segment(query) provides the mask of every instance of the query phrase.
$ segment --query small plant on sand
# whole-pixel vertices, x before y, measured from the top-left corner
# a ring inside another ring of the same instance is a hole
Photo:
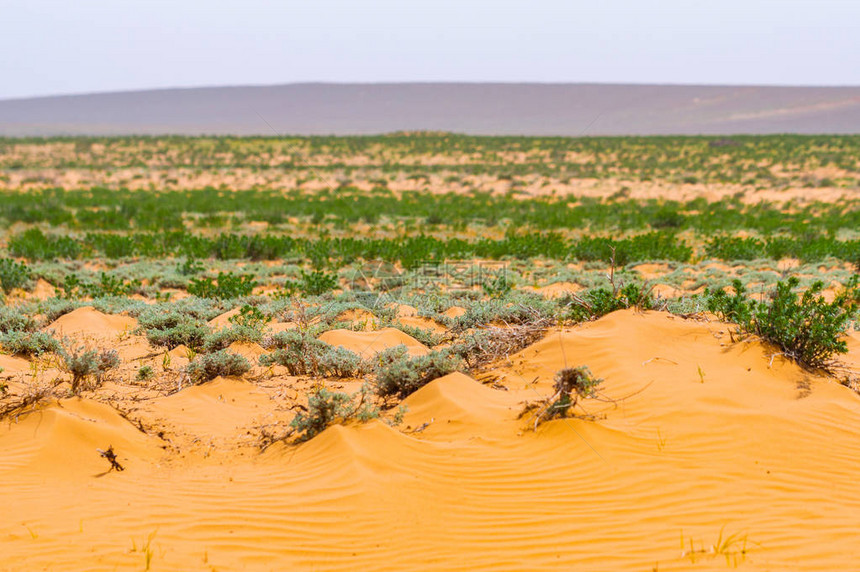
[[[736,568],[745,561],[750,551],[748,536],[742,533],[737,533],[726,535],[722,527],[716,542],[707,547],[702,540],[697,545],[691,537],[685,538],[682,530],[680,537],[681,557],[695,563],[704,558],[715,558],[721,556],[725,558],[726,565]]]
[[[298,435],[298,440],[303,441],[313,438],[331,425],[348,423],[352,421],[365,422],[379,418],[380,410],[372,401],[372,390],[368,384],[364,384],[356,394],[351,395],[340,392],[331,392],[323,387],[319,388],[308,396],[308,407],[301,407],[290,425]],[[401,421],[402,411],[399,411],[392,422],[396,424]]]
[[[377,355],[375,367],[377,393],[383,397],[395,396],[405,397],[432,381],[457,370],[460,365],[460,358],[446,351],[434,351],[423,356],[411,357],[408,353],[406,347],[401,345],[387,350]]]
[[[596,398],[597,394],[597,388],[604,380],[595,377],[586,365],[561,370],[556,374],[553,387],[554,393],[548,398],[536,404],[528,404],[521,416],[533,412],[534,430],[539,424],[553,419],[574,416],[574,410],[579,404],[580,399]]]
[[[245,304],[240,308],[239,313],[229,318],[229,322],[234,325],[258,330],[262,332],[268,319],[266,315],[257,307],[249,304]]]
[[[197,357],[186,366],[185,371],[194,384],[204,383],[220,376],[240,376],[250,370],[251,365],[245,357],[223,350]]]
[[[136,374],[135,379],[142,382],[151,380],[154,377],[155,373],[153,369],[150,365],[142,365],[138,370]]]
[[[88,379],[93,379],[96,386],[100,385],[106,373],[120,365],[120,359],[117,350],[87,350],[83,348],[78,348],[71,350],[65,350],[62,354],[63,361],[62,366],[64,370],[72,375],[71,389],[74,394],[79,394]]]
[[[820,281],[813,284],[800,295],[795,292],[800,280],[794,277],[778,282],[768,301],[757,301],[746,296],[744,286],[737,279],[733,285],[735,292],[732,297],[721,289],[709,294],[707,304],[709,310],[720,315],[722,319],[736,323],[742,334],[753,334],[779,347],[784,355],[809,368],[826,368],[831,365],[833,355],[848,352],[846,342],[840,339],[857,309],[860,284],[856,275],[831,303],[827,303],[821,293],[825,285]]]
[[[562,301],[568,308],[565,318],[578,322],[593,320],[615,311],[630,308],[635,308],[646,310],[654,307],[654,301],[647,289],[637,283],[631,283],[619,288],[597,288],[591,289],[582,294],[572,294]]]

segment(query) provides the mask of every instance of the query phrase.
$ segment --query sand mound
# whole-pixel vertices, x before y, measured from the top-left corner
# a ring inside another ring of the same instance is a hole
[[[231,318],[240,314],[240,308],[237,307],[222,314],[208,321],[208,325],[212,328],[216,330],[224,328],[228,328],[233,325],[230,321]]]
[[[112,445],[121,463],[129,470],[155,461],[161,455],[160,442],[156,439],[146,436],[110,406],[89,400],[73,398],[60,401],[19,418],[17,422],[0,426],[0,471],[11,468],[48,475],[57,474],[66,477],[91,477],[110,468],[109,462],[99,456],[97,449],[105,450]]]
[[[425,354],[429,352],[428,348],[407,334],[398,329],[389,327],[378,331],[366,332],[357,332],[343,329],[329,330],[319,336],[320,340],[334,346],[340,346],[356,353],[364,359],[368,359],[380,351],[400,345],[405,345],[410,355],[416,356]]]
[[[266,353],[264,348],[257,343],[237,342],[233,342],[225,349],[229,352],[243,356],[253,365],[257,364],[259,358],[262,354]]]
[[[41,300],[47,300],[55,295],[55,287],[43,279],[38,279],[32,292],[30,293],[31,297]]]
[[[129,332],[137,327],[137,320],[127,316],[104,314],[90,306],[78,308],[62,316],[47,326],[44,330],[54,330],[57,335],[81,338],[89,337],[98,339],[113,338],[121,334]]]
[[[457,318],[465,314],[467,310],[465,308],[458,306],[453,306],[441,313],[450,318]]]
[[[278,333],[290,330],[296,329],[300,326],[295,322],[276,322],[270,324],[268,328],[268,332],[272,334]]]
[[[421,316],[407,316],[398,318],[398,322],[403,325],[424,330],[428,330],[435,334],[441,334],[446,332],[447,328],[434,320],[433,319]]]
[[[467,375],[456,372],[434,380],[411,395],[403,403],[409,408],[403,423],[415,429],[426,423],[430,423],[423,432],[429,435],[440,433],[462,435],[463,429],[462,425],[470,425],[474,428],[489,429],[500,420],[509,417],[515,417],[516,413],[510,414],[512,403],[503,392],[486,387]]]
[[[533,290],[547,298],[554,299],[560,298],[564,296],[582,291],[584,287],[576,283],[570,282],[556,282]]]
[[[266,416],[271,408],[271,400],[265,393],[256,389],[252,384],[232,378],[218,377],[207,383],[186,388],[172,395],[147,402],[136,414],[146,420],[146,424],[161,428],[175,440],[185,443],[185,448],[209,448],[221,440],[239,438],[260,419]]]
[[[485,569],[506,570],[840,570],[857,568],[853,550],[859,525],[860,396],[834,381],[805,371],[756,342],[733,343],[723,324],[689,321],[663,313],[622,311],[573,329],[554,332],[511,358],[512,365],[485,373],[506,390],[490,389],[459,373],[435,380],[405,400],[411,408],[402,432],[380,423],[330,428],[303,445],[275,444],[260,456],[249,442],[244,449],[228,448],[259,425],[279,419],[276,395],[293,388],[294,378],[271,390],[236,380],[221,379],[162,398],[141,401],[138,412],[147,427],[161,424],[172,449],[183,453],[161,464],[129,461],[130,470],[104,478],[70,479],[54,466],[38,474],[12,468],[32,458],[20,452],[44,433],[32,415],[0,428],[3,511],[0,564],[11,569],[81,569],[144,569],[146,560],[138,548],[154,532],[152,569],[447,570]],[[550,395],[553,375],[561,368],[585,364],[603,379],[601,400],[585,400],[585,410],[596,417],[553,420],[532,433],[517,416],[523,404]],[[847,341],[855,353],[860,340],[853,332]],[[76,455],[87,456],[95,445],[90,443]],[[429,418],[435,420],[422,431],[412,432]],[[134,447],[112,442],[121,453]],[[328,381],[334,390],[352,390]]]
[[[405,304],[395,304],[394,307],[398,318],[411,317],[418,315],[418,310],[413,306]]]

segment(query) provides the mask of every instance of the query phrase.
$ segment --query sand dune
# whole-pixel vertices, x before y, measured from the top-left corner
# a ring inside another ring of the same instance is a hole
[[[53,330],[57,335],[81,338],[87,337],[96,338],[114,338],[121,334],[129,332],[137,327],[137,321],[133,318],[126,316],[105,314],[91,307],[81,307],[60,317],[44,328],[49,331]]]
[[[425,346],[407,334],[398,329],[389,327],[376,331],[354,331],[342,329],[329,330],[320,335],[319,339],[331,345],[343,347],[359,355],[364,359],[369,359],[378,352],[401,345],[405,346],[410,354],[414,356],[427,354],[428,350]]]
[[[756,342],[732,344],[725,325],[684,319],[659,312],[621,311],[580,327],[554,332],[491,371],[498,390],[458,373],[434,381],[405,400],[411,409],[399,430],[376,421],[364,425],[334,426],[301,446],[277,444],[258,455],[242,438],[248,427],[277,412],[263,389],[245,381],[221,379],[140,405],[151,435],[144,435],[106,406],[71,399],[0,425],[0,478],[3,485],[0,525],[0,569],[105,570],[145,568],[148,541],[152,570],[717,570],[839,570],[856,568],[860,502],[856,487],[860,454],[860,396],[830,379],[807,373]],[[517,419],[524,403],[548,395],[554,374],[563,367],[586,364],[603,379],[602,398],[584,403],[597,420],[561,419],[529,432],[527,419]],[[94,451],[110,444],[127,460],[127,471],[93,477],[108,466]],[[185,454],[181,448],[212,434],[213,455]],[[172,442],[165,451],[153,431],[159,422]],[[334,332],[338,342],[373,332]],[[715,554],[710,548],[721,538],[737,534]],[[857,360],[858,339],[853,335],[849,359]],[[295,378],[283,378],[282,389],[292,388]]]
[[[0,136],[86,134],[220,134],[253,135],[296,134],[373,134],[400,131],[427,130],[489,135],[610,135],[784,133],[860,133],[860,87],[795,87],[581,84],[406,83],[402,84],[295,84],[275,86],[220,87],[59,96],[0,101]]]

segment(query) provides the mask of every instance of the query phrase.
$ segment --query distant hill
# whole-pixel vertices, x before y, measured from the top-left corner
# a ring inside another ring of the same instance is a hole
[[[774,87],[569,84],[414,83],[394,84],[336,84],[312,83],[274,86],[225,87],[158,90],[0,100],[0,136],[58,135],[197,134],[273,135],[273,129],[280,134],[371,134],[411,130],[449,131],[468,134],[507,135],[604,135],[821,133],[860,133],[860,87]]]

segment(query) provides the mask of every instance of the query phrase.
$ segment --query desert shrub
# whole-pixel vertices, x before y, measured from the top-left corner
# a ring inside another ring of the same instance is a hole
[[[138,381],[147,381],[153,378],[155,374],[153,368],[149,365],[142,365],[137,371],[135,378]]]
[[[269,343],[277,348],[271,353],[260,356],[260,364],[264,366],[279,365],[286,367],[291,375],[308,375],[345,378],[356,377],[363,374],[366,368],[360,356],[344,348],[330,345],[314,338],[306,333],[295,331],[286,331],[270,338]]]
[[[187,288],[189,293],[201,298],[232,299],[250,295],[258,283],[253,276],[246,274],[235,274],[231,272],[219,272],[217,278],[208,277],[196,278],[192,279]]]
[[[139,330],[143,332],[152,345],[165,347],[172,349],[180,345],[184,345],[190,348],[198,349],[203,347],[211,333],[209,326],[200,318],[171,307],[153,307],[145,310],[138,316]]]
[[[471,304],[467,309],[466,313],[455,319],[453,329],[458,330],[463,330],[495,323],[502,323],[510,325],[546,323],[551,320],[554,310],[551,304],[542,298],[518,296],[512,299],[508,298],[486,300]]]
[[[405,397],[417,390],[433,380],[453,372],[461,365],[458,357],[446,351],[435,351],[422,356],[412,357],[408,354],[406,347],[401,345],[377,354],[375,368],[377,393],[383,397],[394,396]]]
[[[201,348],[206,342],[207,337],[211,331],[206,325],[198,322],[190,321],[184,321],[173,326],[162,328],[145,330],[146,338],[152,345],[165,347],[171,349],[181,345],[184,345],[190,348]]]
[[[602,287],[591,289],[580,295],[573,295],[562,298],[561,303],[566,309],[564,318],[578,322],[595,319],[615,311],[633,307],[645,310],[654,308],[654,301],[649,291],[637,283],[631,283],[614,290]]]
[[[323,387],[319,388],[308,396],[308,404],[306,409],[298,411],[290,426],[298,433],[298,441],[304,441],[310,439],[317,435],[333,424],[341,424],[353,421],[365,422],[379,417],[379,410],[370,400],[370,390],[367,385],[363,385],[360,391],[353,395],[340,392],[332,392]]]
[[[521,417],[531,412],[535,430],[540,423],[554,419],[572,416],[572,411],[578,404],[580,399],[596,398],[598,394],[598,387],[604,380],[595,377],[587,366],[579,366],[560,370],[554,377],[553,394],[542,402],[527,405]]]
[[[470,369],[485,367],[488,364],[507,357],[519,351],[540,340],[544,335],[548,323],[535,323],[518,325],[507,327],[490,327],[467,333],[451,346],[450,350],[451,354],[460,357]]]
[[[60,342],[50,334],[36,331],[12,331],[0,335],[0,347],[11,354],[29,356],[37,356],[47,353],[57,353],[62,350],[62,346]]]
[[[263,341],[263,334],[261,329],[245,325],[235,325],[228,328],[224,328],[207,334],[203,343],[203,346],[207,352],[216,351],[227,347],[234,342],[259,343]]]
[[[97,386],[101,383],[105,374],[120,365],[120,359],[117,350],[86,350],[82,348],[72,350],[65,350],[61,352],[63,369],[72,375],[71,389],[73,393],[78,394],[88,378],[93,377]]]
[[[337,275],[320,270],[315,270],[309,273],[302,270],[299,282],[289,282],[285,284],[285,292],[298,291],[310,296],[314,296],[321,295],[338,287]]]
[[[847,352],[847,345],[841,338],[858,306],[858,279],[856,275],[831,303],[827,303],[821,293],[825,285],[818,280],[800,295],[793,290],[799,285],[799,279],[795,277],[777,283],[776,288],[766,301],[758,301],[748,297],[742,284],[738,279],[733,282],[734,296],[720,290],[708,293],[707,306],[709,310],[720,315],[722,319],[736,323],[742,333],[754,334],[780,348],[784,354],[804,366],[814,368],[826,368],[834,355]]]
[[[189,376],[193,383],[197,384],[206,382],[220,376],[240,376],[250,370],[251,365],[245,357],[223,350],[199,356],[186,366],[185,371]]]
[[[258,330],[262,331],[268,320],[267,316],[256,306],[245,304],[240,309],[239,313],[229,318],[229,322],[237,326]]]
[[[35,320],[16,309],[4,306],[0,306],[0,334],[12,332],[31,332],[35,330],[37,326]]]
[[[31,274],[30,270],[26,265],[7,258],[0,258],[0,291],[7,294],[16,288],[27,288],[31,282]]]
[[[442,343],[447,337],[443,334],[438,334],[429,329],[410,326],[398,323],[394,323],[393,326],[414,338],[423,344],[429,347],[433,347]]]
[[[319,374],[325,377],[347,378],[360,376],[364,371],[364,365],[359,355],[345,348],[338,346],[329,346],[325,351],[321,352],[317,359],[317,363]]]

